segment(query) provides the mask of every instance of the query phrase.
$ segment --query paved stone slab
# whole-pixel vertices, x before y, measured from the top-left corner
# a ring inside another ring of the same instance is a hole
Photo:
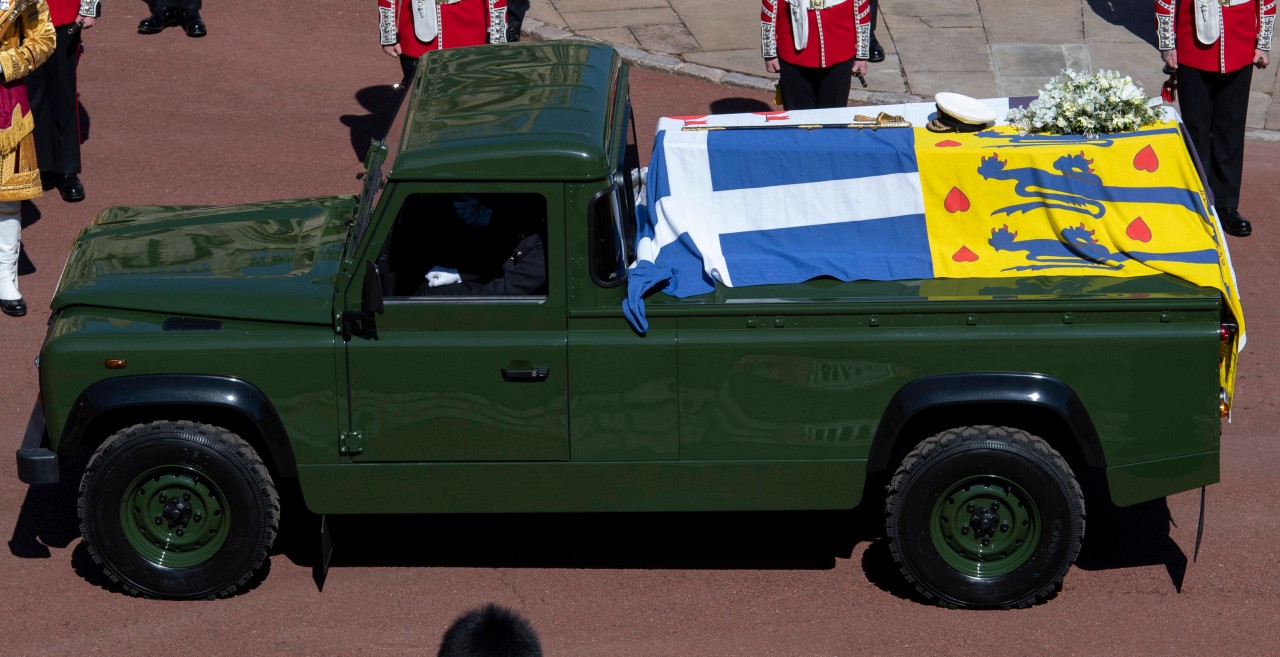
[[[1250,93],[1246,123],[1246,128],[1263,128],[1267,121],[1267,114],[1270,107],[1271,95],[1255,91]]]
[[[551,5],[550,0],[531,0],[531,4],[530,8],[526,14],[526,21],[531,18],[546,24],[564,29],[567,25],[563,18],[553,5]]]
[[[665,24],[675,24],[680,22],[679,16],[669,8],[657,8],[653,9],[639,9],[604,11],[560,12],[570,29],[575,31],[607,28],[621,26],[635,26]]]
[[[710,51],[754,48],[758,50],[760,45],[760,0],[670,0],[671,6],[704,50]]]
[[[686,63],[677,68],[676,72],[682,75],[703,79],[712,82],[719,82],[727,73],[726,71],[718,68],[709,67],[696,64]]]
[[[635,48],[642,48],[641,44],[632,33],[630,29],[623,27],[619,28],[609,28],[590,30],[581,30],[577,32],[578,35],[607,43],[615,46],[625,46]]]
[[[934,29],[913,27],[894,30],[894,38],[910,84],[912,72],[977,72],[990,71],[991,67],[985,35],[980,28],[958,28]]]
[[[1016,78],[1041,77],[1047,79],[1057,75],[1064,69],[1084,71],[1091,70],[1089,52],[1083,44],[1051,45],[1024,44],[993,44],[989,47],[997,78],[1007,77]]]
[[[745,74],[776,78],[776,74],[766,73],[764,63],[758,48],[749,49],[695,52],[684,53],[683,57],[688,61],[707,66],[720,68],[733,72],[737,72]]]
[[[1058,44],[1065,43],[1084,43],[1081,7],[1078,0],[1061,0],[1026,2],[1013,2],[1009,0],[978,0],[988,41],[994,43]]]
[[[892,16],[882,13],[881,18],[881,24],[888,26],[892,30],[916,28],[923,29],[964,27],[983,28],[982,18],[978,13],[959,15],[927,16]]]
[[[637,9],[670,8],[670,3],[666,0],[551,0],[551,4],[559,11],[563,13],[589,11],[607,11]]]
[[[979,98],[999,97],[994,77],[989,70],[979,72],[909,72],[908,77],[909,92],[922,97],[931,98],[940,91],[948,91],[960,93]]]
[[[666,53],[681,53],[701,50],[698,43],[682,23],[672,24],[636,26],[630,30],[643,48],[647,50]]]
[[[932,16],[976,14],[980,12],[977,0],[887,0],[881,3],[880,9],[882,16]]]
[[[868,89],[875,91],[899,93],[907,93],[907,87],[902,73],[901,62],[898,55],[887,53],[885,61],[869,65],[868,72],[865,77],[868,83]],[[852,87],[855,91],[861,87],[855,78]],[[883,44],[888,51],[887,45]]]
[[[1104,42],[1118,42],[1134,44],[1146,44],[1151,49],[1155,50],[1155,24],[1153,16],[1153,8],[1148,3],[1131,0],[1098,0],[1088,4],[1083,12],[1084,38],[1087,43]]]

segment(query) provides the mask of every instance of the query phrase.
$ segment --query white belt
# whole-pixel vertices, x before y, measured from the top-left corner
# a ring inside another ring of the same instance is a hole
[[[806,0],[785,0],[791,5],[814,10],[820,10],[832,7],[843,3],[847,0]],[[1251,2],[1255,0],[1238,0],[1241,2]]]
[[[1221,35],[1222,8],[1248,4],[1253,4],[1257,0],[1193,0],[1192,6],[1193,18],[1197,40],[1204,45],[1210,45],[1217,42]]]

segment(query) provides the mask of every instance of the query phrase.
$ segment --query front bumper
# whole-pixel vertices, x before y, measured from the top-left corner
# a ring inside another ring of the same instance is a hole
[[[37,401],[33,408],[21,446],[16,453],[18,476],[21,481],[30,485],[59,483],[58,455],[46,446],[45,435],[45,425],[42,402]]]

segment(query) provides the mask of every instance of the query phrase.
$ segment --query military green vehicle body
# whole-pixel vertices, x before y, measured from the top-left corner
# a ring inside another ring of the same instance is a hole
[[[296,479],[307,507],[317,514],[846,509],[883,500],[883,485],[912,449],[941,430],[978,425],[1017,427],[1053,446],[1076,474],[1103,472],[1111,500],[1126,506],[1214,483],[1219,477],[1221,302],[1217,292],[1164,276],[1133,278],[1080,277],[872,282],[817,280],[798,285],[728,288],[684,300],[658,295],[648,298],[649,333],[638,336],[621,316],[626,281],[609,231],[627,211],[630,125],[626,65],[606,46],[542,41],[500,49],[466,48],[426,57],[412,87],[400,150],[380,195],[371,183],[362,196],[279,201],[230,207],[131,207],[106,210],[79,237],[64,270],[39,364],[44,431],[18,454],[24,481],[57,480],[57,456],[96,446],[126,426],[162,420],[189,420],[228,429],[252,446],[276,480]],[[538,197],[545,203],[548,289],[544,297],[436,299],[394,294],[381,267],[401,207],[412,195],[479,191]]]

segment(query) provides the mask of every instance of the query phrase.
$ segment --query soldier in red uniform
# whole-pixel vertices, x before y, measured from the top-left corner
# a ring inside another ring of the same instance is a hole
[[[762,0],[761,27],[762,52],[767,71],[780,74],[779,87],[784,108],[789,110],[847,106],[852,74],[865,75],[871,52],[871,23],[869,0]]]
[[[505,42],[507,33],[506,0],[378,0],[381,45],[388,55],[399,57],[406,82],[411,78],[418,58],[430,50]]]
[[[1166,65],[1177,72],[1179,105],[1189,136],[1206,168],[1215,206],[1224,230],[1231,235],[1243,237],[1251,234],[1251,224],[1237,211],[1241,184],[1247,108],[1253,67],[1263,68],[1269,64],[1269,53],[1276,14],[1276,0],[1155,0],[1159,50]]]
[[[77,202],[85,199],[85,191],[78,176],[81,171],[79,114],[76,72],[82,50],[80,31],[94,27],[99,11],[99,0],[46,0],[56,36],[55,51],[45,63],[26,77],[26,85],[35,121],[34,130],[38,162],[45,184],[56,186],[65,202]]]

